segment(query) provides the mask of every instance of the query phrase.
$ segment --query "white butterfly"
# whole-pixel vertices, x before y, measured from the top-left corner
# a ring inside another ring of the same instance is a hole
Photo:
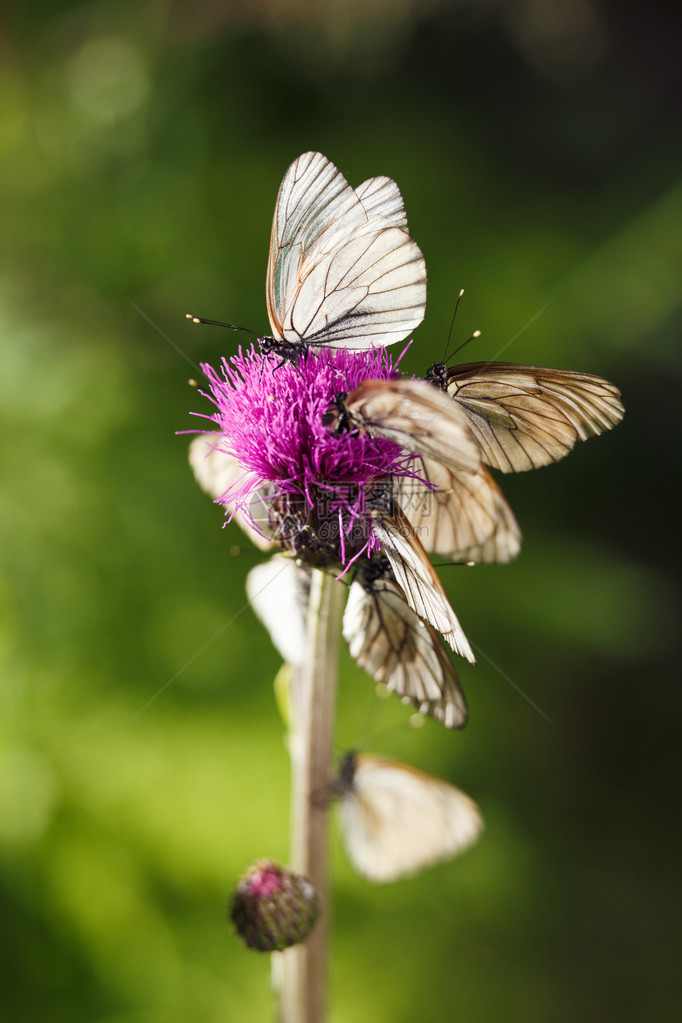
[[[611,429],[622,419],[624,412],[619,390],[611,383],[595,375],[501,362],[477,362],[448,367],[436,363],[427,373],[428,380],[448,393],[465,414],[468,424],[480,446],[483,463],[504,472],[519,472],[556,462],[567,455],[578,440],[585,440]]]
[[[426,270],[421,252],[409,235],[402,198],[395,182],[385,177],[371,178],[354,190],[335,166],[320,153],[306,152],[293,162],[287,171],[279,189],[272,227],[266,286],[267,305],[274,351],[300,351],[307,346],[342,347],[359,350],[395,343],[405,338],[423,319],[426,300]]]
[[[474,843],[482,831],[483,823],[479,809],[469,797],[449,783],[395,761],[367,754],[348,753],[343,759],[335,789],[340,798],[340,819],[344,844],[353,867],[370,881],[384,883],[412,875],[427,866],[454,856]]]
[[[467,721],[467,708],[457,674],[435,630],[421,620],[408,605],[386,558],[375,558],[360,567],[351,586],[343,620],[343,633],[351,654],[360,666],[377,681],[425,714],[441,722],[447,727],[462,727]]]

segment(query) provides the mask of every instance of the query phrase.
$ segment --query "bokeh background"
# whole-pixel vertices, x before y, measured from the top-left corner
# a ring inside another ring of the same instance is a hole
[[[457,291],[466,288],[454,336],[484,331],[465,358],[504,358],[596,372],[621,385],[628,412],[624,423],[554,467],[503,481],[526,536],[523,554],[512,566],[441,570],[466,632],[483,651],[477,667],[461,667],[472,718],[463,734],[409,726],[407,708],[375,697],[372,684],[344,654],[339,697],[339,745],[359,743],[449,778],[477,798],[488,822],[484,839],[463,857],[393,886],[375,888],[351,873],[335,835],[331,1020],[369,1023],[658,1021],[672,1018],[677,981],[679,663],[677,656],[679,542],[678,477],[681,301],[680,18],[676,4],[580,0],[335,0],[38,1],[5,9],[0,55],[2,557],[0,826],[3,1002],[13,1023],[41,1018],[54,1023],[256,1023],[273,1018],[266,958],[243,949],[225,919],[229,888],[255,856],[287,857],[288,764],[271,687],[279,659],[244,600],[244,577],[259,557],[194,484],[186,462],[187,431],[207,405],[187,384],[196,363],[234,352],[239,336],[186,322],[188,310],[266,331],[265,262],[276,189],[289,162],[305,149],[320,149],[355,183],[380,172],[397,179],[429,271],[429,306],[405,365],[419,373],[442,354]]]

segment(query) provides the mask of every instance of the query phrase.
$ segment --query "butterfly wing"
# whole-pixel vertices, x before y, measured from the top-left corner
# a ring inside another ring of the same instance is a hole
[[[415,472],[434,489],[425,486],[420,480],[404,477],[400,480],[397,499],[426,551],[457,561],[484,563],[509,561],[519,553],[521,533],[512,511],[499,488],[486,468],[482,464],[476,473],[452,471],[433,459],[423,458],[414,468]]]
[[[577,440],[584,440],[612,428],[621,420],[624,412],[618,389],[606,380],[592,375],[499,362],[462,364],[448,370],[446,388],[465,413],[470,427],[481,447],[483,462],[504,472],[524,471],[558,461],[572,449]]]
[[[244,479],[247,474],[236,458],[219,448],[223,435],[216,432],[197,435],[190,444],[189,453],[189,461],[199,486],[215,501],[219,501],[235,484]],[[244,509],[237,509],[232,511],[233,518],[260,550],[272,551],[271,529],[269,524],[268,505],[264,493],[262,497],[255,492],[249,499]],[[254,527],[254,523],[258,525],[259,533]]]
[[[344,400],[344,405],[351,423],[369,434],[393,441],[406,450],[438,461],[453,471],[475,473],[480,465],[480,449],[460,408],[439,390],[423,380],[396,379],[392,380],[366,380]]]
[[[467,708],[457,675],[434,629],[422,622],[406,602],[403,594],[390,572],[372,581],[360,573],[351,586],[343,620],[343,635],[355,660],[373,678],[425,714],[452,728],[462,727],[467,721]]]
[[[383,218],[395,226],[408,230],[408,224],[402,196],[395,182],[384,176],[379,176],[367,180],[355,189],[356,196],[360,199],[368,219]]]
[[[266,288],[269,320],[275,338],[293,345],[322,345],[362,349],[394,343],[406,337],[423,319],[426,297],[426,272],[422,254],[403,224],[402,197],[390,179],[371,179],[363,184],[360,198],[330,161],[318,153],[305,153],[288,168],[278,195],[272,229]]]
[[[248,574],[246,580],[247,597],[255,613],[267,629],[276,648],[286,662],[294,666],[303,664],[306,652],[306,634],[305,621],[309,590],[309,574],[291,559],[281,554],[275,554],[272,558],[253,568]]]
[[[439,631],[453,650],[474,664],[475,660],[472,650],[442,585],[423,547],[401,509],[396,504],[390,513],[379,507],[372,510],[372,526],[391,565],[396,580],[404,594],[408,604],[418,616]]]
[[[387,883],[413,874],[425,867],[458,854],[475,842],[484,824],[476,804],[460,790],[446,782],[397,762],[366,754],[355,756],[353,777],[341,798],[340,815],[343,839],[349,859],[358,872],[374,883]]]

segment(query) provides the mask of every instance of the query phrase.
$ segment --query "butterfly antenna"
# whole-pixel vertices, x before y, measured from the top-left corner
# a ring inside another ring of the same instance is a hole
[[[447,361],[451,361],[464,347],[472,341],[478,339],[481,335],[481,330],[475,330],[470,337],[465,340],[452,354]]]
[[[244,327],[224,322],[206,318],[194,316],[193,314],[186,314],[186,318],[197,324],[211,325],[248,333],[256,337],[258,337],[257,333],[249,328]]]
[[[417,712],[413,712],[407,720],[402,720],[395,723],[378,732],[371,735],[370,740],[373,746],[377,740],[382,740],[396,732],[404,733],[406,728],[413,727],[410,722]],[[367,746],[367,740],[364,740],[363,747]]]
[[[441,361],[444,365],[447,360],[447,353],[450,343],[458,308],[464,293],[464,289],[461,289],[458,295],[449,330],[443,356]]]
[[[478,562],[472,561],[450,561],[445,563],[432,563],[434,568],[472,567],[478,564]]]

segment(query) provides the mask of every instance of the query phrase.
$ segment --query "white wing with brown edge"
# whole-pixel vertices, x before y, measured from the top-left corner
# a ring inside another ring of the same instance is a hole
[[[474,654],[439,579],[411,525],[399,507],[394,504],[391,513],[377,506],[371,511],[372,526],[384,552],[390,561],[396,581],[404,593],[407,603],[418,616],[439,631],[452,649],[472,663],[476,663]]]
[[[290,166],[279,190],[272,227],[266,287],[268,313],[274,338],[293,345],[343,347],[359,350],[391,344],[403,339],[423,320],[426,298],[426,271],[422,253],[405,228],[401,195],[390,179],[372,179],[362,184],[359,197],[335,166],[320,153],[304,153]]]
[[[467,707],[457,674],[435,630],[419,618],[406,602],[404,595],[387,566],[388,571],[375,578],[360,572],[351,586],[343,620],[343,635],[355,660],[370,676],[419,710],[450,728],[461,728],[467,721]]]

